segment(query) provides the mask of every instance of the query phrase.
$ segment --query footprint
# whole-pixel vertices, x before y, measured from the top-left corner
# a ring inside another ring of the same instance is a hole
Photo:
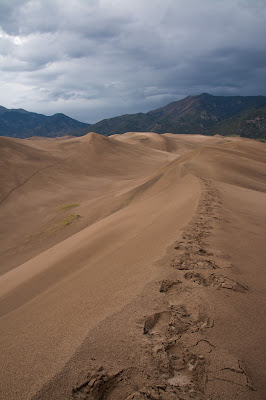
[[[206,369],[206,362],[204,357],[192,353],[187,349],[185,350],[180,344],[176,343],[174,344],[170,344],[166,349],[169,359],[170,372],[172,376],[167,380],[172,386],[176,386],[186,392],[203,392],[206,385],[207,380]]]
[[[233,280],[226,277],[220,275],[216,276],[212,274],[211,276],[214,281],[216,282],[213,284],[219,288],[222,288],[244,293],[245,292],[248,290],[248,287],[240,284],[237,282]]]
[[[210,286],[216,287],[218,289],[227,289],[243,293],[247,291],[248,289],[246,286],[242,285],[235,281],[231,279],[221,275],[212,274],[205,277],[200,273],[190,272],[189,272],[184,275],[185,280],[190,280],[200,285],[205,287]]]
[[[188,330],[191,324],[191,320],[185,310],[183,306],[173,306],[171,310],[163,311],[152,315],[146,318],[144,325],[144,334],[150,334],[148,335],[158,336],[162,338],[170,338],[183,333]]]
[[[196,257],[192,253],[188,253],[181,256],[183,257],[178,258],[174,258],[171,263],[171,266],[177,269],[181,270],[202,269],[217,269],[219,268],[217,264],[213,261],[212,260],[200,259]]]

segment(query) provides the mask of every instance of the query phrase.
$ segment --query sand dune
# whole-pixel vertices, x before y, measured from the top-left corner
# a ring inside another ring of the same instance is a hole
[[[92,132],[83,137],[58,140],[25,140],[0,138],[1,181],[0,204],[1,223],[0,284],[1,344],[0,399],[55,399],[159,400],[184,399],[241,399],[262,400],[266,389],[265,360],[263,352],[266,347],[265,289],[266,153],[265,144],[237,138],[231,138],[130,132],[125,134],[105,137]]]
[[[199,146],[206,142],[209,143],[209,137],[200,135],[190,135],[190,140],[187,140],[187,135],[176,135],[169,133],[164,134],[160,134],[152,132],[129,132],[122,135],[113,135],[109,137],[120,142],[138,145],[146,147],[150,149],[154,149],[168,152],[180,155]],[[211,144],[214,145],[221,142],[222,139],[224,144],[224,138],[221,137],[217,138],[211,138]]]

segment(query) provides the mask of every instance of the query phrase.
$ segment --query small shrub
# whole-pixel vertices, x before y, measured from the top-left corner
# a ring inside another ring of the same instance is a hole
[[[80,215],[78,214],[70,214],[63,222],[62,220],[62,225],[65,226],[67,226],[71,224],[75,219],[80,218]]]

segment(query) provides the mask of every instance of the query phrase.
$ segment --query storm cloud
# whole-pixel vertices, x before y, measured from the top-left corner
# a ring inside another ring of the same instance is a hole
[[[203,92],[219,95],[266,95],[266,5],[264,0],[112,0],[0,0],[0,104],[6,107],[21,108],[46,114],[61,112],[85,122],[91,122],[125,113],[145,112],[186,96]]]

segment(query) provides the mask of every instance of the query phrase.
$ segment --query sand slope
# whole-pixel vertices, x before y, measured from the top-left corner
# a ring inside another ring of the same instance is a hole
[[[106,399],[110,400],[157,399],[263,399],[265,391],[265,313],[265,252],[266,148],[264,144],[236,138],[231,138],[130,132],[126,134],[106,137],[91,133],[81,138],[69,138],[65,140],[22,140],[1,138],[1,253],[0,288],[1,340],[0,399]]]

